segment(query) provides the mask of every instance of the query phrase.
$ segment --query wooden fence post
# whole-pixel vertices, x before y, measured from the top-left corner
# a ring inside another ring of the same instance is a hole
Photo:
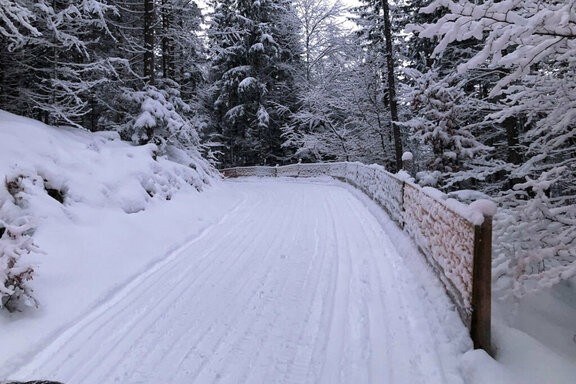
[[[475,227],[474,246],[472,299],[471,336],[475,349],[482,349],[491,355],[491,273],[492,251],[492,216],[485,216],[483,224]]]

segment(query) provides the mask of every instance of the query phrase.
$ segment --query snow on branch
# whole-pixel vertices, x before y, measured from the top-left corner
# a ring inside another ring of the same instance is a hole
[[[39,36],[42,34],[33,25],[35,18],[33,13],[25,7],[10,0],[0,0],[0,35],[7,37],[11,43],[9,47],[12,50],[25,44],[29,36]]]
[[[424,13],[432,13],[443,7],[450,11],[435,23],[418,26],[412,25],[409,30],[418,32],[420,37],[437,37],[441,39],[434,52],[436,56],[440,54],[453,42],[471,39],[484,40],[484,48],[471,59],[459,66],[459,71],[463,72],[486,63],[492,66],[502,66],[513,69],[510,73],[499,81],[492,91],[492,95],[499,94],[506,86],[528,74],[533,66],[552,57],[573,65],[576,61],[576,19],[574,15],[576,4],[574,0],[542,7],[536,1],[512,0],[498,2],[488,1],[480,5],[469,2],[456,2],[449,0],[437,0],[420,11]]]

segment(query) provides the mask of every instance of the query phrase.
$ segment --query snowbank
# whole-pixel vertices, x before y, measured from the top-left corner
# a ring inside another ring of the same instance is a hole
[[[31,188],[25,192],[31,196],[29,200],[33,212],[42,216],[49,216],[62,209],[62,205],[47,194],[44,190],[51,189],[63,194],[64,206],[73,206],[79,203],[99,207],[116,207],[129,214],[142,210],[155,198],[168,199],[178,190],[202,189],[214,179],[216,173],[207,162],[200,159],[189,159],[186,165],[173,162],[166,157],[156,157],[156,145],[134,146],[122,141],[115,132],[102,132],[92,133],[72,128],[58,128],[47,126],[36,121],[0,111],[0,175],[11,181],[21,176],[30,179]],[[10,200],[6,186],[0,186],[0,202]]]
[[[215,170],[204,160],[191,157],[178,149],[170,149],[165,156],[157,155],[155,145],[135,146],[120,140],[117,134],[109,132],[91,133],[72,128],[56,128],[0,110],[0,227],[21,223],[25,219],[34,230],[29,232],[42,253],[21,253],[19,262],[20,268],[33,266],[33,280],[28,282],[40,306],[13,313],[0,309],[0,381],[17,361],[26,360],[28,354],[47,342],[64,327],[68,326],[140,272],[164,257],[184,239],[192,237],[216,221],[239,200],[227,191],[225,199]],[[212,184],[210,197],[198,192]],[[219,204],[206,204],[209,199],[217,199]],[[8,244],[5,237],[0,246]]]

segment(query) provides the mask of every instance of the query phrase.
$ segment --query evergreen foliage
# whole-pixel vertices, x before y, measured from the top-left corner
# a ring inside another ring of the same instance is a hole
[[[288,0],[263,0],[257,1],[220,2],[215,8],[209,33],[212,58],[210,95],[213,111],[211,130],[221,138],[223,147],[221,160],[224,165],[261,164],[282,162],[285,157],[282,147],[282,127],[289,123],[295,105],[294,86],[297,73],[300,69],[300,43],[297,36],[295,12]]]
[[[0,236],[0,309],[4,308],[11,312],[20,310],[24,307],[37,306],[37,302],[34,296],[33,292],[26,283],[33,278],[34,272],[33,267],[20,260],[22,255],[26,255],[33,252],[37,252],[37,248],[32,239],[30,233],[34,228],[30,223],[30,219],[24,216],[19,222],[10,224],[0,220],[0,226],[3,230]]]
[[[200,150],[195,115],[189,105],[195,101],[197,88],[202,81],[203,48],[198,33],[201,22],[201,11],[194,2],[183,0],[140,1],[114,0],[105,1],[89,0],[76,1],[64,0],[35,2],[21,0],[2,4],[0,11],[0,108],[41,120],[46,123],[69,125],[92,130],[117,130],[140,145],[158,139],[184,149]],[[157,96],[163,92],[165,97],[155,97],[156,103],[164,103],[159,110],[169,111],[159,118],[165,122],[152,125],[136,125],[135,113],[149,107],[151,98],[144,98],[142,94],[153,92]],[[178,134],[174,133],[175,128],[167,129],[178,125]]]

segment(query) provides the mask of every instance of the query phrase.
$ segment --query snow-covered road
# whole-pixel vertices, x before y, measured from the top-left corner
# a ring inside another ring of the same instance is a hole
[[[404,384],[429,383],[463,383],[458,363],[462,352],[469,347],[465,331],[440,288],[424,265],[418,265],[409,247],[399,252],[381,224],[365,205],[347,189],[336,184],[317,181],[268,180],[239,180],[228,182],[243,195],[243,200],[217,223],[208,227],[197,237],[133,280],[112,298],[61,334],[30,361],[11,376],[16,379],[48,378],[69,384],[136,383],[164,384],[217,383],[314,383],[337,384],[391,383]]]

